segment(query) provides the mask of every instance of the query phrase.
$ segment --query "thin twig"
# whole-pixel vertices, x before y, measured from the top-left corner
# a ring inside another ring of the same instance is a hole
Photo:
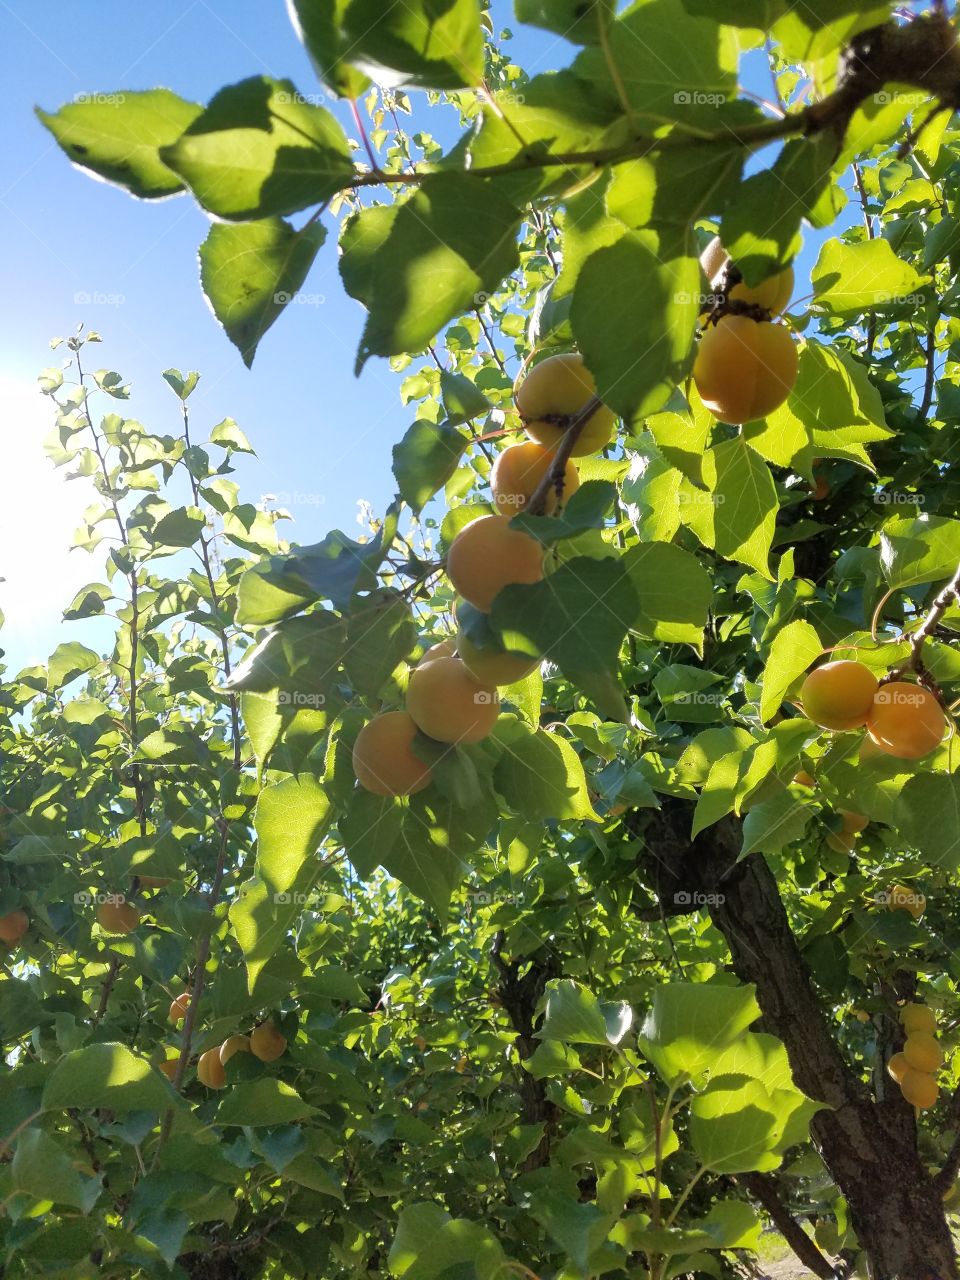
[[[556,451],[552,464],[533,492],[525,508],[525,514],[534,515],[543,515],[551,489],[555,490],[562,498],[566,465],[581,434],[594,414],[603,407],[603,401],[597,396],[593,396],[583,408],[574,415],[568,415],[564,436]]]

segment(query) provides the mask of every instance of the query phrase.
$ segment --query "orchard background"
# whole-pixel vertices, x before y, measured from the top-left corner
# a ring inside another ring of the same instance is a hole
[[[245,365],[311,324],[311,273],[330,263],[365,316],[355,369],[391,369],[402,410],[391,453],[396,494],[354,531],[294,544],[282,506],[250,498],[231,477],[253,451],[241,424],[196,413],[198,372],[162,367],[169,404],[154,427],[134,416],[139,390],[104,362],[101,334],[84,327],[62,340],[41,379],[54,422],[45,450],[86,497],[77,542],[101,567],[64,608],[70,638],[0,683],[0,934],[6,949],[0,986],[0,1188],[5,1275],[408,1278],[755,1276],[763,1229],[775,1226],[808,1275],[957,1280],[953,1213],[960,1160],[958,1041],[960,802],[954,704],[960,701],[960,524],[955,470],[960,56],[951,6],[838,0],[516,0],[516,29],[566,43],[563,70],[530,75],[511,59],[511,36],[480,0],[290,0],[289,14],[317,73],[309,84],[256,73],[197,103],[177,91],[109,85],[38,113],[71,162],[148,203],[185,192],[211,219],[199,253],[201,290]],[[330,346],[318,340],[312,364],[290,367],[322,405]],[[234,372],[238,420],[252,375]],[[74,638],[83,622],[106,644]]]

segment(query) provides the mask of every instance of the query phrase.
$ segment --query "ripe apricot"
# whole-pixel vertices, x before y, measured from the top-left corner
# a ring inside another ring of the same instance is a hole
[[[816,784],[814,777],[808,772],[804,770],[800,770],[794,776],[792,780],[796,784],[811,788],[815,788]]]
[[[889,1060],[887,1064],[887,1069],[888,1073],[897,1083],[901,1082],[906,1073],[910,1068],[908,1062],[902,1051],[893,1055]]]
[[[129,903],[121,901],[99,903],[96,914],[98,922],[105,931],[113,933],[127,934],[133,932],[140,923],[140,914],[136,907]]]
[[[472,676],[482,684],[490,686],[511,684],[528,676],[540,665],[540,660],[510,653],[501,649],[480,649],[465,635],[461,632],[457,646],[460,657]]]
[[[212,1089],[220,1089],[224,1087],[226,1082],[225,1071],[220,1059],[220,1048],[216,1047],[209,1050],[202,1054],[198,1060],[197,1067],[197,1076],[201,1083]]]
[[[169,1020],[175,1024],[184,1020],[190,1003],[190,992],[183,992],[170,1003],[168,1014]]]
[[[908,1067],[900,1082],[901,1091],[906,1101],[919,1109],[929,1109],[935,1105],[939,1095],[939,1088],[935,1079],[932,1075]]]
[[[492,470],[490,480],[494,505],[499,514],[511,517],[523,511],[542,479],[548,472],[554,460],[556,451],[533,441],[509,446],[499,454]],[[578,472],[572,461],[568,460],[564,468],[563,497],[564,502],[580,487]],[[550,486],[544,510],[548,515],[553,513],[559,502],[555,485]]]
[[[695,383],[705,406],[721,421],[737,425],[767,416],[786,400],[796,382],[799,364],[797,349],[789,331],[782,325],[755,321],[749,317],[729,314],[707,328],[700,341],[693,372]]]
[[[225,1066],[233,1056],[240,1052],[251,1052],[250,1037],[242,1034],[237,1034],[227,1038],[220,1047],[219,1052],[220,1062]]]
[[[27,932],[29,927],[29,918],[23,910],[18,909],[0,917],[0,940],[7,946],[11,948],[18,946],[20,942]]]
[[[903,885],[893,885],[887,896],[887,905],[890,910],[904,909],[915,919],[919,919],[924,913],[926,904],[925,896],[918,891]]]
[[[787,267],[783,271],[752,287],[741,282],[733,287],[728,294],[728,298],[758,306],[774,315],[779,315],[785,310],[793,291],[795,281],[793,267]],[[730,259],[717,235],[707,246],[700,257],[702,267],[709,282],[716,289],[722,285],[725,272]]]
[[[863,815],[850,811],[840,809],[839,814],[842,820],[844,833],[855,834],[862,832],[869,824],[869,818]]]
[[[410,716],[423,732],[437,741],[449,743],[476,743],[491,733],[499,713],[499,697],[495,687],[481,684],[471,673],[460,658],[440,658],[417,669],[411,676],[407,691],[407,705]]]
[[[828,847],[838,852],[845,853],[852,853],[856,846],[856,839],[854,834],[849,832],[842,831],[838,833],[831,832],[826,835],[825,840]]]
[[[570,353],[550,357],[533,366],[516,387],[514,396],[517,410],[531,439],[549,448],[554,448],[560,443],[568,423],[596,394],[596,385],[580,354]],[[615,422],[615,414],[605,406],[600,406],[590,418],[572,449],[572,455],[578,457],[598,452],[610,442]]]
[[[158,877],[146,875],[136,875],[140,888],[149,889],[161,889],[167,887],[172,881],[168,878]]]
[[[177,1057],[169,1058],[157,1064],[158,1070],[168,1078],[171,1082],[174,1082],[180,1059],[178,1055]]]
[[[875,696],[866,722],[870,738],[883,752],[901,759],[919,759],[931,753],[942,741],[946,728],[946,717],[937,699],[931,692],[913,683],[902,681],[893,681],[880,687]]]
[[[899,1019],[901,1024],[909,1035],[921,1032],[933,1033],[936,1028],[936,1015],[930,1007],[920,1003],[911,1003],[906,1005],[900,1010]]]
[[[260,1060],[264,1062],[273,1062],[283,1055],[287,1047],[287,1040],[280,1032],[272,1021],[267,1021],[258,1025],[250,1035],[249,1040],[251,1053]]]
[[[877,678],[869,668],[855,661],[842,660],[829,662],[817,668],[806,677],[800,690],[800,699],[806,717],[823,728],[835,730],[853,729],[865,723],[878,687]]]
[[[458,593],[482,612],[489,611],[497,594],[508,584],[539,582],[543,576],[543,548],[535,539],[520,531],[512,529],[507,521],[493,515],[482,517],[465,526],[454,539],[448,551],[446,566],[448,576]]]
[[[910,1067],[919,1071],[934,1073],[939,1069],[943,1062],[943,1053],[935,1037],[928,1032],[917,1032],[909,1035],[904,1044],[903,1053]]]
[[[421,666],[440,657],[456,656],[457,650],[457,643],[455,639],[451,637],[436,643],[426,650],[417,665]]]
[[[355,776],[364,789],[378,796],[397,796],[414,794],[427,786],[431,780],[431,768],[414,754],[412,744],[417,732],[417,725],[406,711],[394,711],[381,714],[366,724],[358,735],[353,748],[352,761]],[[417,669],[424,670],[433,664],[429,663]]]

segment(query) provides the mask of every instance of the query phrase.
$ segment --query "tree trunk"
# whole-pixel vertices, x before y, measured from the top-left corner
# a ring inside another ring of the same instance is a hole
[[[954,1248],[939,1192],[917,1153],[915,1126],[887,1123],[892,1102],[874,1103],[861,1079],[846,1064],[830,1032],[787,919],[774,877],[762,855],[754,854],[741,861],[708,888],[723,898],[712,910],[713,921],[726,937],[738,976],[756,985],[758,1001],[767,1024],[785,1043],[797,1087],[832,1108],[818,1113],[811,1125],[811,1135],[829,1171],[848,1202],[853,1228],[871,1264],[874,1280],[960,1280]]]

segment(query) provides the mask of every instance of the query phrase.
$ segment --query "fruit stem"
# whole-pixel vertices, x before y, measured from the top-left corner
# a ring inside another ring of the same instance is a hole
[[[603,401],[597,396],[593,396],[576,414],[568,416],[564,436],[556,451],[552,464],[537,486],[526,505],[525,514],[532,515],[543,515],[551,488],[557,492],[558,501],[562,500],[566,465],[579,438],[586,426],[597,410],[603,407]]]

